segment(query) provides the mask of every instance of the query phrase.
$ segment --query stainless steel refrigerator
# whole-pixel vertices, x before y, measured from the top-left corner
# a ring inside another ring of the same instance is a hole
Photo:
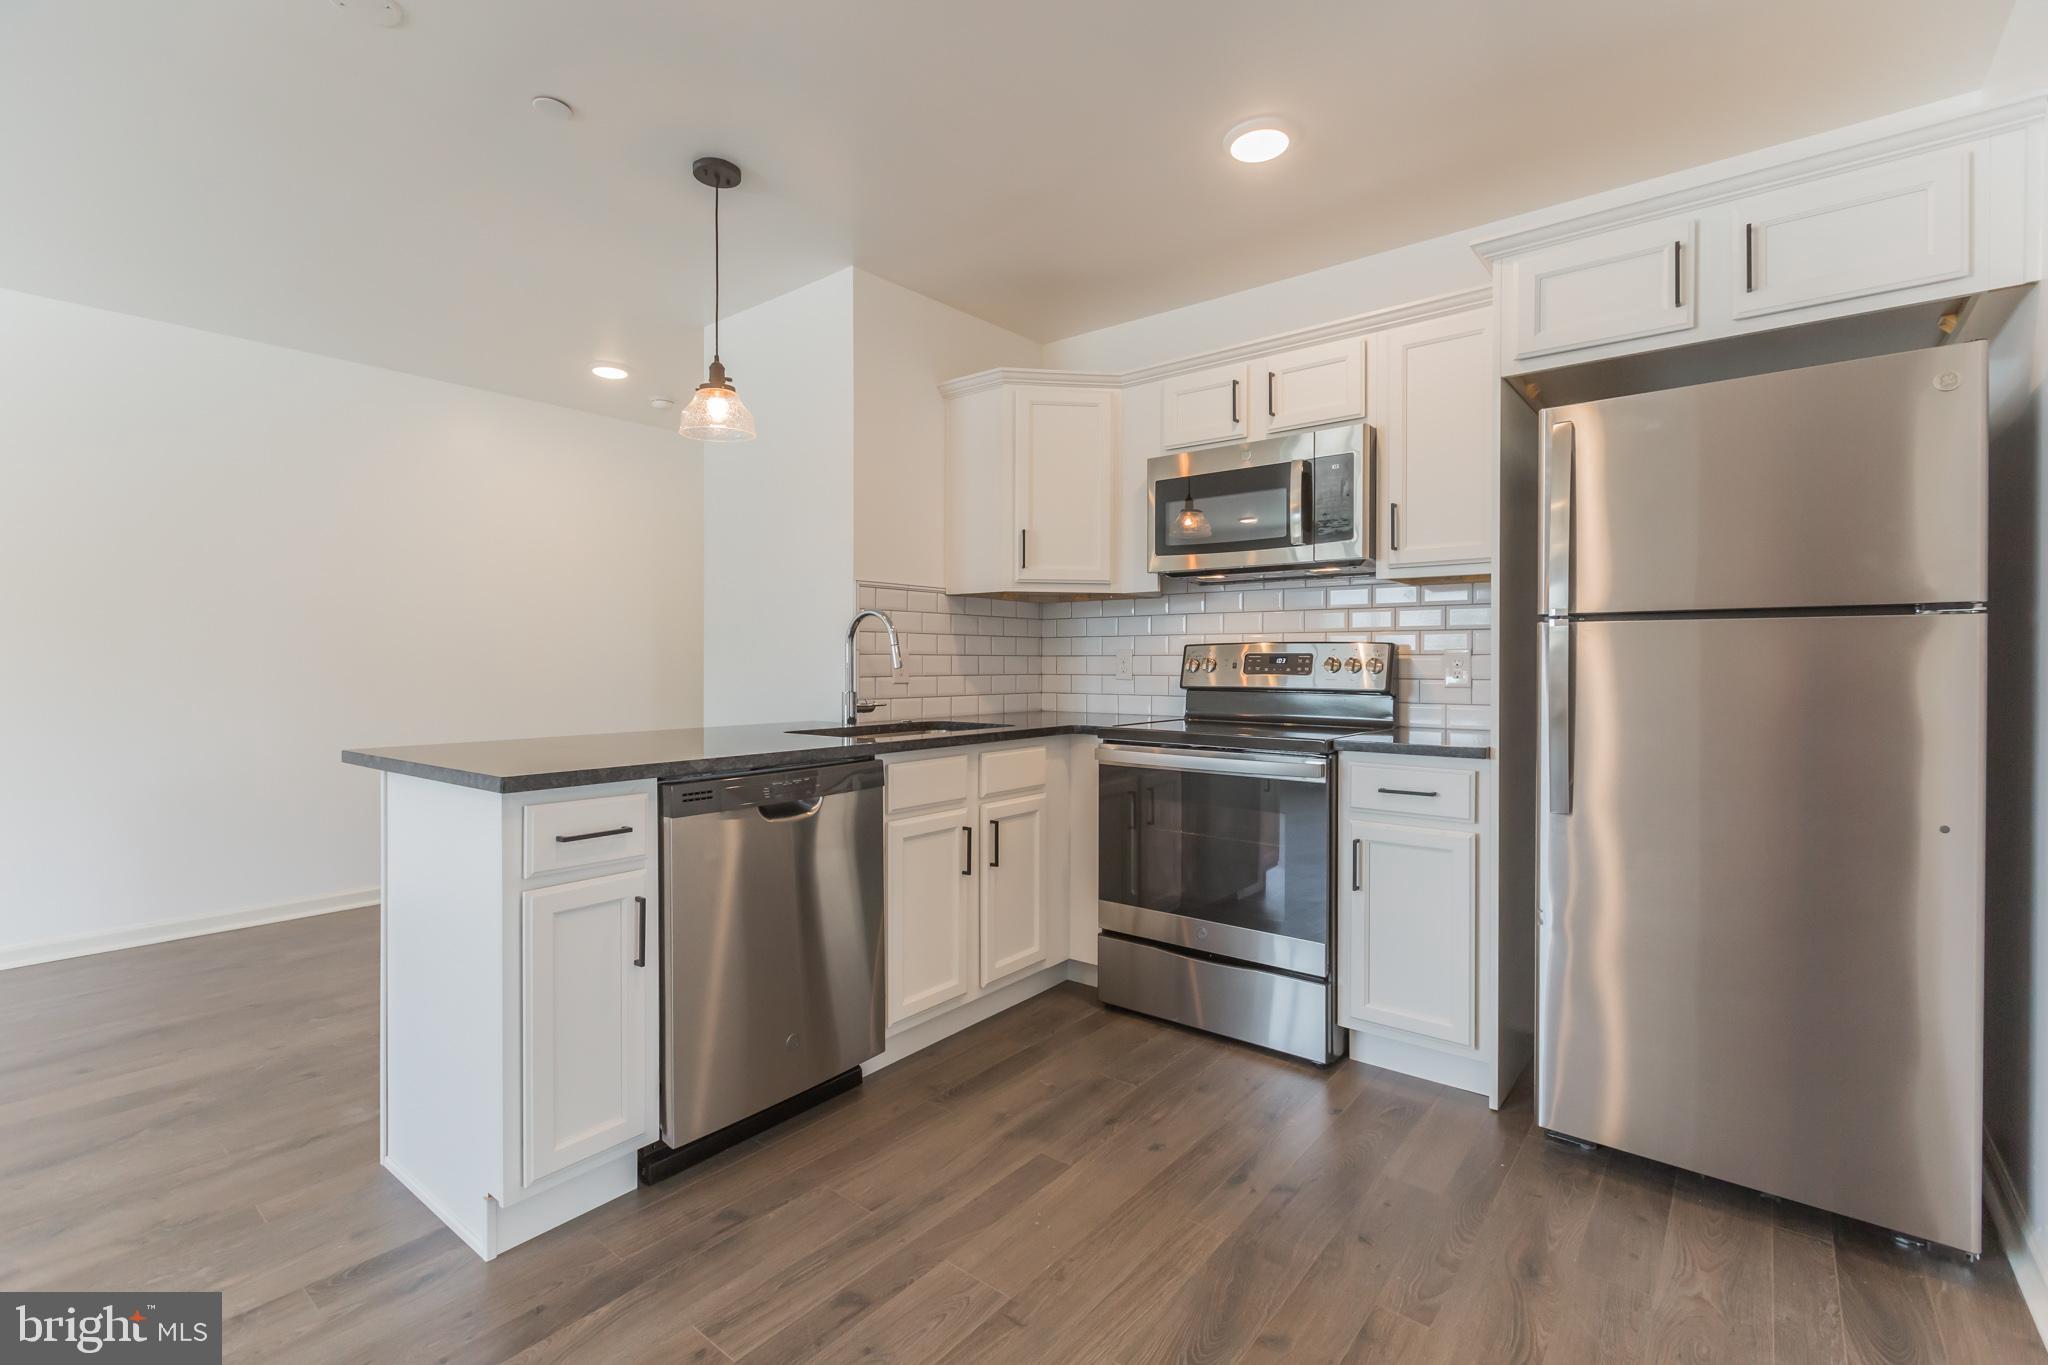
[[[1544,1127],[1975,1253],[1980,1249],[1987,474],[1986,346],[1972,343],[1549,409],[1542,414],[1541,688],[1538,1123]]]

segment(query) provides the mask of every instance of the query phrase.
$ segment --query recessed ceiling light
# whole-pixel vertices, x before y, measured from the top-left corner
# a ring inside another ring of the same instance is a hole
[[[659,410],[664,410],[672,408],[676,402],[673,398],[666,396],[654,396],[649,399],[650,407]]]
[[[530,104],[534,111],[546,117],[559,121],[566,121],[572,118],[574,114],[573,107],[567,102],[557,97],[546,95],[536,95],[531,99]]]
[[[594,376],[608,380],[622,380],[629,377],[629,371],[621,366],[610,364],[598,364],[591,367],[591,372]]]
[[[1245,121],[1233,127],[1227,135],[1226,142],[1230,155],[1239,162],[1258,163],[1269,161],[1281,155],[1288,149],[1291,139],[1289,133],[1274,119],[1260,118]]]

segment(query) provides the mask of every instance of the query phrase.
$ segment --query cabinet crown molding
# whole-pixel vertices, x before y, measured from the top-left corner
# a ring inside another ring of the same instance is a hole
[[[1121,385],[1136,385],[1218,365],[1250,360],[1294,348],[1383,330],[1403,324],[1492,305],[1493,288],[1488,285],[1433,296],[1338,319],[1330,322],[1276,334],[1127,371],[1116,377]]]
[[[944,381],[938,387],[944,397],[954,397],[1012,384],[1115,389],[1125,382],[1116,374],[1010,367],[988,370]]]
[[[1525,228],[1474,238],[1470,250],[1489,265],[1504,258],[1611,229],[1732,200],[1762,190],[1787,186],[2014,129],[2037,127],[2048,121],[2048,96],[2037,95],[1800,155],[1634,197],[1628,189],[1606,192],[1593,198],[1620,201]],[[1727,159],[1719,165],[1754,162],[1768,150]],[[1645,183],[1650,186],[1669,183],[1695,173],[1686,170]],[[1803,140],[1810,145],[1832,135]]]

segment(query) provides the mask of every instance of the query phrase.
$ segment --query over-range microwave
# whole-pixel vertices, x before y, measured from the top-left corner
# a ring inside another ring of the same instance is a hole
[[[1245,445],[1171,453],[1148,461],[1149,572],[1170,575],[1374,570],[1374,431],[1368,424],[1356,423],[1277,436]]]

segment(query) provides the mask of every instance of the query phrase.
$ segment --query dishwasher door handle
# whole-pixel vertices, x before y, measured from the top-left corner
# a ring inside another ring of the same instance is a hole
[[[823,798],[814,797],[807,799],[770,803],[755,807],[761,818],[776,822],[800,820],[815,816],[822,806]]]

